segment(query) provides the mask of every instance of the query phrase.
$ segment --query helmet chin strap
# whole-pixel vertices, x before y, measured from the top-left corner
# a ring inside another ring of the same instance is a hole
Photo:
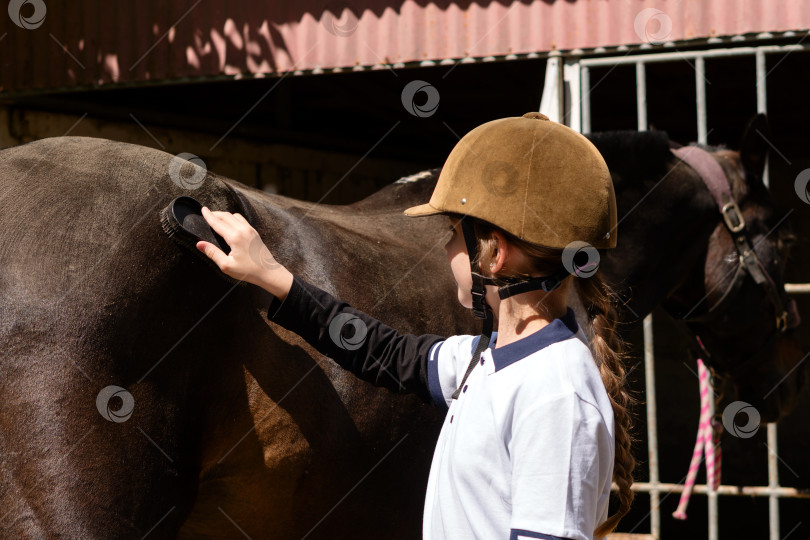
[[[492,314],[491,309],[486,302],[486,290],[485,285],[493,281],[477,272],[475,266],[478,253],[476,239],[472,219],[468,216],[464,216],[461,221],[462,229],[469,257],[472,277],[472,305],[473,313],[476,318],[484,319],[485,322],[492,319]]]
[[[491,307],[486,303],[486,284],[495,285],[494,280],[477,272],[475,267],[478,254],[477,245],[472,218],[465,215],[461,220],[462,230],[470,261],[472,281],[472,308],[474,316],[483,320],[483,328],[469,365],[460,385],[452,395],[453,399],[457,399],[461,392],[469,375],[479,361],[481,355],[489,346],[493,329],[493,315]],[[564,268],[551,276],[524,278],[500,278],[508,284],[498,287],[499,298],[504,299],[519,294],[540,289],[549,292],[557,288],[568,273]]]
[[[551,292],[561,285],[562,280],[570,274],[564,269],[550,276],[522,278],[517,278],[505,277],[499,278],[499,282],[504,282],[507,284],[499,286],[498,291],[499,296],[501,300],[520,294],[536,290],[542,290],[546,292]],[[495,279],[481,276],[486,284],[495,285]]]

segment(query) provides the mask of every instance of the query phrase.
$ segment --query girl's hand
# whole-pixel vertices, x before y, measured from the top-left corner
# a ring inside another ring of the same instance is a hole
[[[230,253],[226,255],[222,250],[210,243],[202,240],[197,242],[196,247],[216,263],[222,272],[233,278],[251,283],[263,288],[281,300],[285,298],[291,287],[293,276],[287,269],[277,262],[256,231],[241,214],[221,211],[211,211],[203,205],[202,214],[212,229],[220,235],[231,248]]]

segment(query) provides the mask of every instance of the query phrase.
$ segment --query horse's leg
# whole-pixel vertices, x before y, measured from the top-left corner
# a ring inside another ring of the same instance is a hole
[[[219,376],[210,391],[211,399],[221,402],[221,408],[209,417],[203,440],[199,490],[194,508],[179,534],[178,538],[230,538],[245,535],[255,539],[298,540],[308,533],[351,488],[360,476],[368,452],[354,423],[333,384],[313,357],[314,350],[305,351],[280,339],[263,319],[270,298],[263,298],[255,312],[245,308],[233,311],[234,322],[239,332],[229,359],[222,359],[239,369]],[[330,538],[358,538],[354,517],[347,518],[349,500],[330,516],[326,529]],[[321,538],[313,532],[307,538]]]

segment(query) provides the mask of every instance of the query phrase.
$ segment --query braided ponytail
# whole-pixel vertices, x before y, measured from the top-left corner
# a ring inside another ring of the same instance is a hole
[[[599,270],[589,278],[574,277],[575,286],[585,308],[594,332],[591,345],[600,373],[614,412],[615,452],[613,478],[619,489],[618,493],[619,507],[616,513],[612,515],[595,530],[595,537],[601,537],[614,530],[621,519],[630,509],[635,494],[631,490],[635,460],[630,450],[633,440],[631,436],[632,420],[630,409],[635,400],[628,391],[626,381],[626,370],[624,364],[624,345],[616,332],[617,319],[613,301],[614,293],[601,277]]]
[[[615,450],[613,480],[618,487],[618,511],[597,527],[594,533],[595,537],[602,537],[615,529],[621,519],[630,509],[634,496],[632,489],[635,460],[631,452],[633,440],[631,433],[633,423],[630,409],[636,401],[628,391],[625,364],[625,346],[616,331],[618,317],[614,305],[615,293],[601,277],[599,270],[588,278],[572,276],[579,296],[584,306],[594,334],[591,340],[591,349],[614,412],[614,428]],[[526,242],[502,229],[481,220],[475,220],[475,229],[478,245],[478,260],[480,271],[485,275],[490,275],[487,267],[497,248],[497,242],[492,233],[498,231],[511,243],[523,251],[528,257],[533,270],[545,274],[550,274],[560,269],[562,250],[547,248]],[[497,283],[499,277],[528,277],[529,274],[518,272],[513,269],[508,269],[493,277]]]

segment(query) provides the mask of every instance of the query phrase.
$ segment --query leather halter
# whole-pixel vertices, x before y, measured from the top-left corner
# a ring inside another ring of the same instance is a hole
[[[727,178],[722,168],[713,156],[697,146],[686,146],[670,151],[677,157],[695,170],[709,190],[722,216],[724,225],[733,238],[738,257],[734,278],[719,300],[704,313],[697,316],[681,319],[687,322],[705,323],[716,319],[727,307],[741,287],[747,274],[751,276],[755,282],[764,288],[774,306],[776,315],[775,326],[766,342],[753,354],[728,372],[733,376],[750,367],[751,361],[764,352],[779,335],[789,329],[798,326],[800,321],[794,300],[790,299],[786,308],[783,303],[779,289],[764,267],[750,243],[743,215],[732,196]],[[704,347],[699,337],[695,334],[697,343],[704,354],[708,364],[712,356]]]

